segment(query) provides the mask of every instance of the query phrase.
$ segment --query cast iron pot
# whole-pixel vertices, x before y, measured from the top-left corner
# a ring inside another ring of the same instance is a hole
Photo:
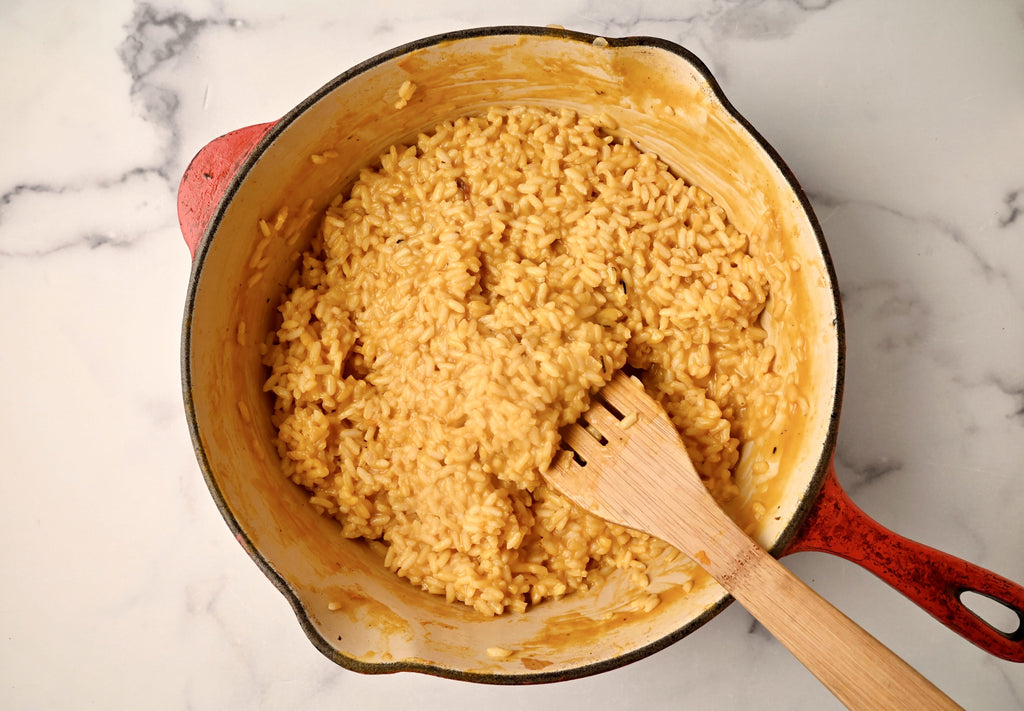
[[[654,38],[606,39],[556,28],[493,27],[434,36],[388,51],[341,74],[278,121],[243,128],[211,142],[194,158],[181,183],[178,206],[181,229],[194,258],[183,323],[182,364],[184,400],[195,451],[213,498],[240,544],[291,603],[305,633],[322,653],[344,667],[366,673],[413,671],[489,683],[538,683],[581,677],[630,663],[676,642],[714,617],[732,600],[715,582],[700,574],[687,592],[668,570],[650,574],[663,603],[647,614],[632,611],[625,588],[613,577],[605,586],[533,607],[524,614],[488,618],[418,590],[382,567],[380,556],[364,543],[341,538],[335,521],[316,514],[306,495],[279,472],[258,346],[274,320],[284,285],[317,226],[316,215],[387,147],[451,119],[495,105],[536,105],[612,115],[626,134],[713,195],[742,231],[760,231],[778,257],[802,262],[791,284],[792,311],[772,324],[773,339],[805,339],[810,357],[798,367],[798,387],[806,402],[803,415],[745,447],[736,475],[743,492],[727,509],[773,555],[812,550],[834,553],[865,567],[982,649],[1007,660],[1024,661],[1024,589],[997,575],[899,536],[864,516],[839,487],[832,464],[843,383],[844,336],[838,288],[823,236],[808,200],[781,158],[729,103],[706,67],[685,48]],[[997,630],[960,601],[966,590],[997,600],[1017,615],[1016,631]],[[257,227],[260,219],[273,226],[284,207],[290,217],[271,239]],[[397,109],[398,89],[407,79],[417,86],[409,105]],[[771,462],[768,476],[753,476],[750,463],[758,458]],[[485,651],[495,646],[512,652],[496,659]],[[780,347],[779,363],[794,357]]]

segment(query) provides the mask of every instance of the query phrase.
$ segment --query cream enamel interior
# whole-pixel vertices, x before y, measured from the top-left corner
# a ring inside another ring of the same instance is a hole
[[[278,472],[258,344],[270,326],[285,283],[318,221],[312,220],[294,245],[278,240],[267,246],[268,267],[255,285],[250,260],[260,237],[257,220],[272,220],[282,205],[294,216],[308,197],[316,214],[387,146],[449,119],[494,105],[530,104],[610,113],[626,133],[715,197],[741,231],[761,231],[777,253],[800,257],[794,312],[772,326],[779,343],[807,343],[808,360],[800,365],[800,389],[808,404],[807,416],[747,447],[737,475],[744,492],[729,510],[768,549],[776,546],[831,452],[830,434],[836,405],[840,352],[833,285],[815,230],[789,181],[758,141],[722,106],[700,71],[682,56],[659,46],[638,44],[603,46],[553,34],[498,34],[453,39],[396,56],[359,71],[286,120],[235,191],[198,256],[187,333],[186,371],[201,458],[224,512],[290,595],[312,640],[335,661],[367,672],[408,668],[485,680],[547,680],[586,673],[652,650],[713,614],[727,598],[717,584],[703,576],[688,595],[654,573],[651,579],[665,591],[662,604],[649,614],[631,613],[615,578],[602,588],[538,606],[525,614],[486,619],[469,609],[419,591],[385,569],[367,544],[341,539],[332,520],[316,515],[305,494]],[[398,88],[408,78],[418,87],[407,107],[395,110]],[[760,456],[772,465],[768,476],[754,477],[749,464]],[[334,150],[338,157],[317,165],[308,156]],[[498,660],[485,653],[490,646],[509,649],[512,655]],[[755,500],[768,508],[759,521],[752,510]],[[789,349],[778,348],[782,363],[794,357]]]

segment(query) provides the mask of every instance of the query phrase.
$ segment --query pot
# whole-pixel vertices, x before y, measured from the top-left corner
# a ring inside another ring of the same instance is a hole
[[[773,324],[777,336],[810,343],[808,360],[794,365],[806,404],[804,417],[746,447],[735,474],[743,492],[726,509],[774,556],[814,549],[840,555],[873,572],[972,643],[1001,658],[1024,662],[1024,588],[991,572],[896,535],[869,519],[838,486],[833,460],[843,382],[844,337],[838,287],[822,232],[804,192],[779,156],[732,106],[702,62],[679,45],[653,38],[606,39],[556,28],[496,27],[430,37],[386,52],[343,73],[277,121],[243,128],[213,141],[199,152],[181,180],[178,209],[183,234],[194,258],[183,323],[182,371],[185,405],[196,454],[215,502],[241,545],[292,605],[302,628],[319,651],[342,666],[367,674],[409,670],[488,683],[538,683],[581,677],[627,664],[677,641],[716,616],[731,600],[707,575],[684,587],[662,579],[661,604],[647,614],[630,609],[614,576],[603,586],[533,607],[526,613],[487,618],[416,589],[387,570],[369,544],[340,538],[334,521],[316,514],[305,493],[279,473],[258,345],[271,326],[285,283],[317,226],[316,215],[389,145],[409,139],[436,124],[493,105],[530,104],[612,115],[623,130],[714,196],[742,231],[760,230],[783,257],[802,260],[793,285],[794,314]],[[967,590],[992,598],[1014,612],[1021,623],[1015,631],[998,630],[966,607],[960,598]],[[279,216],[287,227],[269,237],[257,227],[261,218],[272,226]],[[750,463],[758,457],[771,463],[768,475],[753,475]],[[397,91],[408,80],[417,86],[404,107]],[[489,647],[512,651],[508,656],[487,654]]]

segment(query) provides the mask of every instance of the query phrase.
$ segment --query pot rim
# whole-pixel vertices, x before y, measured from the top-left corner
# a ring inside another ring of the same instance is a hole
[[[297,594],[249,538],[226,502],[202,443],[193,395],[191,365],[191,328],[200,277],[209,249],[227,208],[264,152],[300,115],[348,81],[380,65],[417,50],[449,42],[484,37],[515,36],[546,36],[589,44],[602,40],[611,48],[642,46],[663,50],[683,59],[700,75],[724,110],[744,128],[769,158],[793,192],[814,233],[830,286],[837,346],[834,401],[821,452],[808,485],[790,519],[769,552],[779,558],[797,536],[822,487],[834,454],[845,378],[845,329],[835,268],[820,225],[809,200],[792,171],[777,152],[727,98],[706,64],[688,49],[672,41],[650,36],[607,37],[553,26],[498,25],[469,28],[436,34],[405,43],[354,65],[310,94],[271,126],[242,161],[220,199],[196,249],[189,279],[183,318],[180,354],[183,398],[190,435],[206,484],[225,522],[248,555],[289,602],[305,634],[319,652],[342,667],[363,674],[385,674],[407,671],[463,681],[500,685],[540,684],[577,679],[623,667],[668,647],[707,623],[733,601],[728,594],[684,625],[650,643],[608,659],[558,671],[505,674],[472,672],[417,661],[369,662],[345,655],[331,645],[314,625]]]

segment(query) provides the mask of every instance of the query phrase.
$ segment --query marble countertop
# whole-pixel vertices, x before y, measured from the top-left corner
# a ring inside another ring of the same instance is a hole
[[[883,525],[1024,583],[1024,22],[1024,1],[960,3],[804,0],[523,1],[487,4],[448,0],[429,3],[206,0],[83,3],[56,0],[0,6],[0,299],[7,328],[2,351],[0,527],[4,584],[0,586],[0,705],[7,709],[475,708],[828,709],[839,703],[737,605],[673,647],[618,671],[563,684],[514,688],[479,686],[411,674],[367,677],[337,667],[309,645],[287,603],[234,541],[207,491],[189,441],[180,393],[179,336],[190,262],[176,219],[176,185],[191,156],[209,140],[234,128],[277,118],[329,79],[357,62],[417,37],[473,26],[553,23],[606,36],[653,35],[679,42],[706,61],[733,103],[780,152],[809,194],[828,240],[842,289],[848,336],[847,383],[836,463],[840,479],[856,502]],[[989,656],[956,636],[865,571],[822,553],[786,557],[785,564],[968,709],[1024,709],[1024,667]]]

